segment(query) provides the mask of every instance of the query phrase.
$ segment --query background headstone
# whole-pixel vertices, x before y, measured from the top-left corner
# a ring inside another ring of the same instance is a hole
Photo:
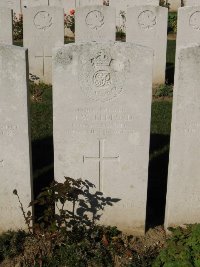
[[[96,184],[96,188],[109,197],[122,199],[112,207],[107,208],[102,218],[101,222],[107,225],[115,225],[126,232],[132,233],[143,234],[145,227],[149,149],[150,124],[152,85],[152,71],[153,51],[148,48],[129,43],[112,42],[108,43],[87,43],[66,45],[62,48],[55,50],[53,58],[53,69],[54,77],[53,81],[54,137],[54,157],[55,177],[56,181],[63,181],[64,176],[87,179]]]
[[[200,154],[200,146],[199,142],[200,130],[200,110],[199,106],[200,100],[200,89],[199,91],[200,77],[199,73],[200,65],[200,46],[180,48],[177,56],[174,93],[173,102],[173,110],[171,136],[169,164],[166,215],[165,224],[166,228],[172,226],[178,226],[184,224],[200,223],[200,215],[199,211],[200,207],[200,166],[199,162]]]
[[[12,10],[8,8],[2,8],[4,7],[0,8],[0,43],[9,44],[13,44],[13,12]]]
[[[70,15],[70,11],[73,10],[75,10],[76,4],[76,0],[49,0],[49,5],[51,6],[55,6],[59,7],[64,8],[65,18],[66,20],[66,17]],[[74,32],[72,32],[70,28],[65,27],[65,36],[71,37],[74,38]]]
[[[177,33],[176,50],[183,46],[188,46],[192,44],[200,44],[200,7],[196,6],[192,7],[187,6],[189,7],[184,7],[179,9],[178,12],[178,16]]]
[[[64,8],[64,12],[67,14],[69,14],[70,10],[75,9],[76,5],[75,4],[76,0],[49,0],[49,5],[52,6],[57,6],[63,8]]]
[[[103,5],[103,0],[76,0],[76,7],[82,6],[97,5]]]
[[[49,1],[51,0],[27,0],[26,4],[28,8],[32,7],[41,6],[49,6]]]
[[[110,7],[104,6],[87,6],[85,7],[81,7],[76,9],[75,22],[75,38],[76,42],[87,42],[94,41],[98,42],[115,41],[116,30],[115,17],[115,13],[116,15],[115,9]]]
[[[184,6],[200,6],[200,0],[184,0]]]
[[[126,20],[127,8],[136,6],[147,5],[159,6],[159,0],[109,0],[109,6],[114,7],[116,10],[116,24],[118,28],[119,31],[120,29],[125,32],[126,30]]]
[[[41,7],[40,6],[33,8],[28,8],[24,10],[24,47],[28,48],[29,52],[29,59],[30,73],[39,77],[40,77],[41,81],[48,83],[51,83],[52,79],[52,48],[58,46],[62,46],[64,43],[64,12],[62,8],[56,7]]]
[[[127,31],[126,38],[127,42],[131,42],[150,47],[154,50],[154,58],[153,79],[153,84],[161,84],[165,82],[166,55],[167,45],[167,33],[168,13],[168,9],[163,7],[146,6],[137,7],[129,8],[127,14]]]
[[[28,98],[27,81],[28,81],[26,65],[27,61],[27,52],[24,48],[5,45],[0,45],[0,137],[1,135],[0,142],[1,151],[0,162],[0,178],[1,182],[0,191],[0,233],[12,229],[12,230],[27,229],[17,198],[13,193],[13,189],[17,189],[24,207],[27,210],[29,202],[32,200],[31,195],[31,168],[29,136],[28,115],[28,107],[27,102]]]
[[[22,0],[0,0],[0,8],[5,7],[6,7],[13,10],[13,14],[14,12],[18,18],[18,15],[22,13]]]
[[[181,0],[169,0],[167,1],[170,5],[170,11],[172,11],[177,12],[178,8],[182,7],[181,6]]]

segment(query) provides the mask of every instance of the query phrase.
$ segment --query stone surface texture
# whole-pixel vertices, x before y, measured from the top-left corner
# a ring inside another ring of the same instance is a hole
[[[0,43],[11,45],[13,44],[13,12],[12,10],[8,8],[2,8],[4,7],[0,8]]]
[[[53,87],[54,133],[54,157],[55,177],[56,181],[64,181],[64,176],[87,179],[96,185],[96,190],[102,191],[107,197],[121,199],[112,207],[107,207],[100,222],[108,225],[115,225],[126,232],[131,233],[144,234],[145,226],[148,170],[151,102],[152,88],[152,71],[153,51],[148,48],[129,43],[111,42],[109,43],[87,43],[66,45],[54,51],[53,58]]]
[[[153,84],[161,84],[165,82],[166,53],[167,45],[167,33],[168,13],[168,9],[163,7],[145,6],[137,6],[139,7],[129,8],[127,14],[127,26],[128,24],[126,38],[127,41],[150,47],[154,50],[154,59],[153,80]]]
[[[70,10],[75,9],[76,5],[75,7],[76,0],[49,0],[49,5],[52,6],[57,6],[63,8],[64,8],[64,12],[67,14],[69,14]]]
[[[28,8],[31,7],[44,6],[48,6],[49,4],[49,0],[24,0],[26,1],[26,5]]]
[[[200,124],[199,120],[200,116],[200,111],[199,107],[200,99],[200,93],[199,89],[200,79],[199,71],[200,67],[200,46],[190,47],[180,48],[176,61],[176,68],[174,94],[171,136],[170,153],[169,162],[168,181],[166,215],[165,227],[176,226],[185,224],[200,223],[200,215],[199,211],[200,207],[200,166],[199,162],[200,152],[199,140],[200,130]]]
[[[122,31],[126,31],[126,18],[127,8],[137,6],[148,5],[159,6],[159,0],[109,0],[109,6],[110,6],[116,9],[116,24],[118,28],[124,30]]]
[[[200,0],[184,0],[184,6],[200,6]]]
[[[76,7],[84,6],[97,5],[103,5],[103,0],[77,0],[76,3]]]
[[[88,42],[92,41],[101,42],[115,41],[116,30],[115,19],[115,13],[116,15],[115,9],[107,6],[88,6],[84,7],[81,7],[76,9],[75,23],[75,41],[78,42]]]
[[[32,200],[31,193],[32,182],[31,175],[31,168],[29,135],[28,110],[28,99],[29,99],[27,86],[28,74],[26,66],[27,60],[27,51],[23,48],[6,45],[0,45],[0,136],[1,134],[0,143],[1,150],[0,163],[0,178],[1,182],[0,191],[0,233],[12,229],[12,230],[27,229],[25,225],[24,220],[17,197],[13,194],[13,190],[17,189],[24,207],[27,212],[28,204]]]
[[[176,49],[178,50],[180,47],[187,46],[194,44],[200,44],[200,7],[196,6],[192,7],[187,6],[189,7],[184,7],[179,9],[178,14],[177,36]]]
[[[50,83],[52,82],[52,48],[64,45],[64,12],[62,8],[56,7],[50,7],[46,6],[41,7],[39,6],[32,8],[28,8],[24,10],[24,47],[28,48],[29,52],[29,59],[30,73],[39,77],[43,82]]]
[[[22,13],[22,4],[21,0],[0,0],[0,8],[5,7],[13,10],[13,11],[17,16]]]
[[[170,11],[172,11],[177,12],[178,8],[182,7],[181,6],[181,0],[168,0],[168,2],[170,5]]]

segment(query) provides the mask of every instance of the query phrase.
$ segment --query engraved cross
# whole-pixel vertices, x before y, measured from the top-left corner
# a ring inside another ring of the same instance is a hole
[[[103,191],[103,177],[104,165],[104,161],[118,161],[119,163],[120,157],[121,156],[111,157],[105,157],[104,154],[104,147],[105,141],[104,139],[100,139],[99,142],[99,153],[98,157],[91,157],[83,156],[83,162],[84,164],[86,160],[91,160],[98,161],[99,163],[99,191]]]
[[[52,56],[45,55],[45,52],[43,47],[43,50],[42,55],[38,55],[34,57],[37,58],[41,58],[44,60],[42,61],[43,67],[43,77],[45,74],[45,58],[51,58]]]

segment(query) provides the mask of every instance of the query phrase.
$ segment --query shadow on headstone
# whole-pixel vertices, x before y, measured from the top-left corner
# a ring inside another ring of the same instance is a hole
[[[164,221],[167,186],[168,164],[169,158],[169,148],[170,136],[168,135],[152,134],[150,141],[150,153],[149,170],[148,187],[147,200],[146,223],[146,231],[150,228],[158,226],[163,225]]]

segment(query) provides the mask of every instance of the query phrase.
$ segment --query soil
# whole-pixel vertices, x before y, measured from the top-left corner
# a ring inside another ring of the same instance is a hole
[[[137,253],[141,255],[150,249],[152,250],[155,249],[160,249],[164,247],[166,242],[166,233],[162,226],[158,226],[157,228],[151,229],[147,232],[145,236],[137,237],[133,237],[133,238],[130,245],[132,251],[133,250],[137,252]],[[11,260],[5,260],[4,262],[0,263],[0,267],[21,267],[20,263],[19,265],[20,257],[20,255],[18,258],[14,258]],[[116,266],[114,267],[119,267],[121,266],[120,262],[123,262],[123,259],[119,259],[121,260],[116,260]]]

